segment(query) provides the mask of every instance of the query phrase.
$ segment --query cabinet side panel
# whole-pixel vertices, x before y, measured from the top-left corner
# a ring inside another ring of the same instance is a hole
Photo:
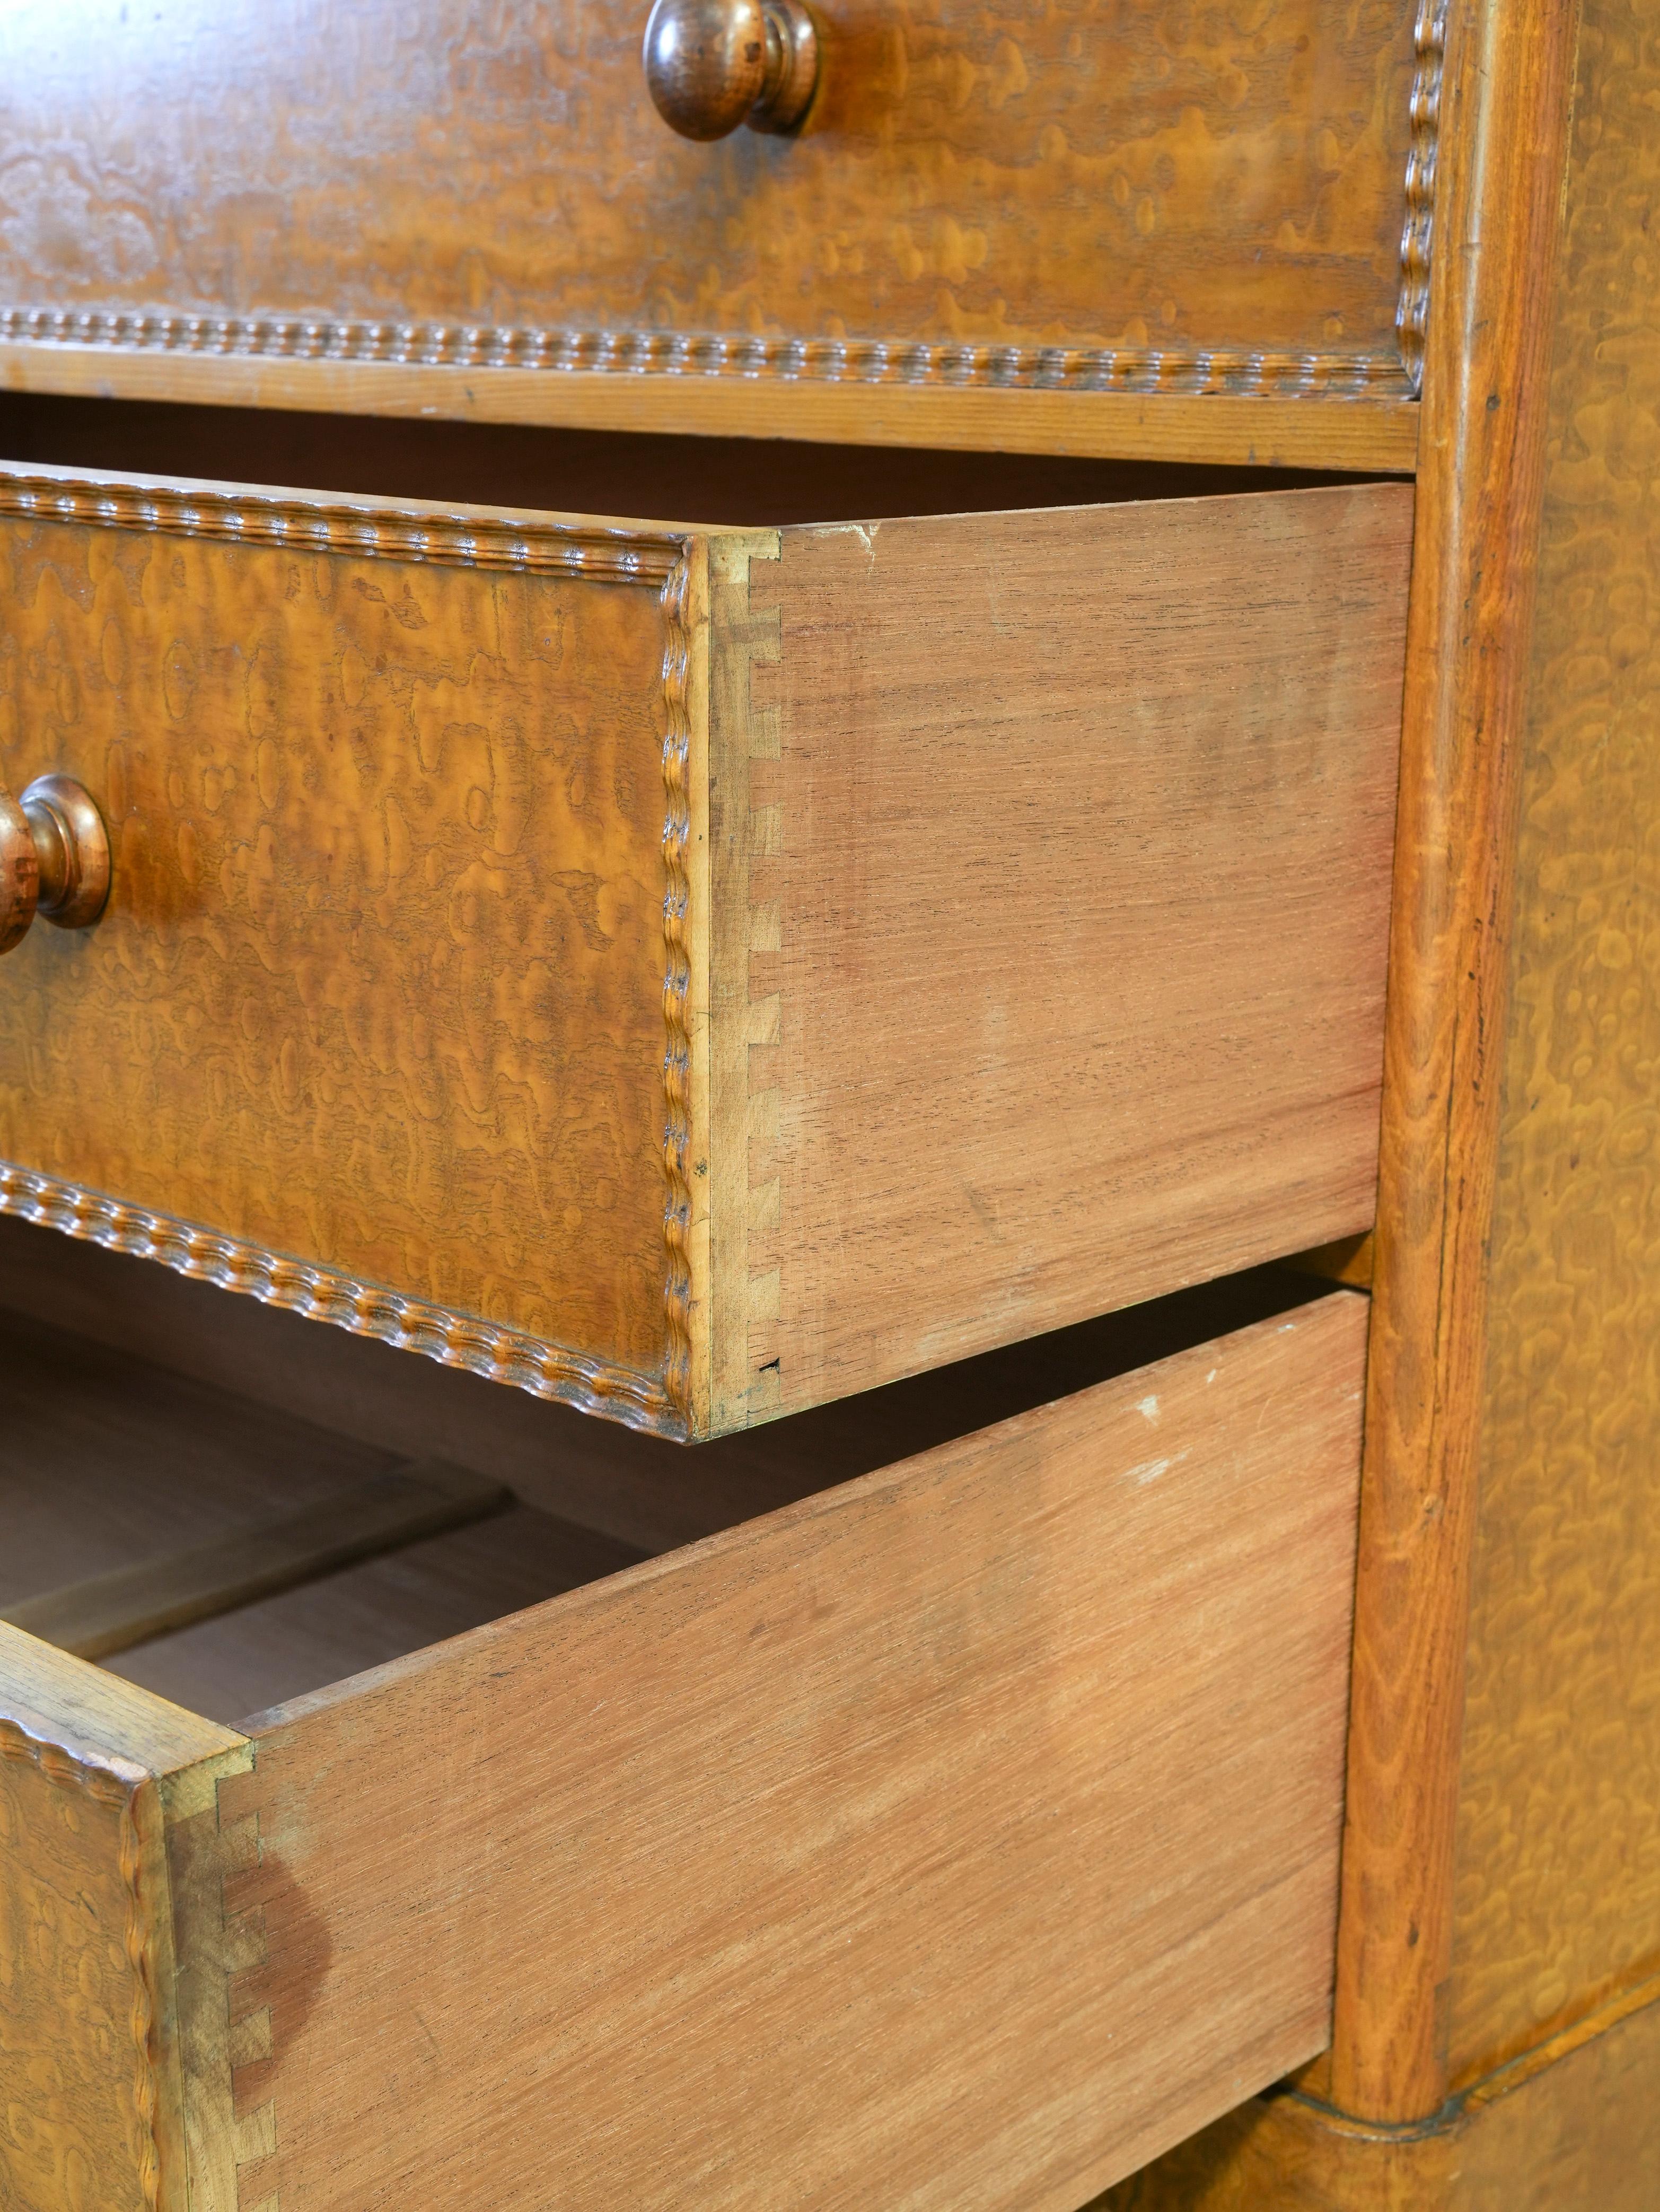
[[[1503,2072],[1450,2104],[1421,2130],[1368,2130],[1294,2094],[1252,2100],[1094,2202],[1092,2212],[1651,2212],[1660,2158],[1660,2105],[1653,2087],[1660,2060],[1660,2003],[1650,2002],[1589,2024],[1597,2032]]]
[[[776,757],[749,763],[750,911],[775,932],[749,958],[751,1199],[772,1185],[773,1235],[751,1249],[751,1418],[848,1393],[1369,1226],[1375,1200],[1384,969],[1412,494],[1404,485],[783,532],[779,562],[750,567],[749,607],[777,622],[776,663],[751,671],[752,697],[770,716]]]
[[[342,2212],[416,2199],[500,2212],[703,2206],[741,2212],[884,2202],[924,2212],[1063,2211],[1315,2051],[1328,2033],[1365,1328],[1364,1301],[1346,1293],[1109,1382],[301,1702],[261,1729],[239,1816],[257,1820],[260,1851],[235,1900],[264,1929],[264,1959],[232,1992],[232,2019],[264,2014],[264,2050],[237,2100],[273,2116],[260,2185],[288,2212]]]
[[[1494,1212],[1483,1453],[1458,1823],[1450,2045],[1454,2082],[1480,2073],[1589,2013],[1660,1966],[1660,1528],[1654,1509],[1660,1437],[1660,495],[1651,456],[1660,436],[1660,342],[1652,235],[1660,210],[1660,50],[1651,10],[1619,0],[1584,0],[1554,333],[1538,596],[1523,762],[1512,987]]]

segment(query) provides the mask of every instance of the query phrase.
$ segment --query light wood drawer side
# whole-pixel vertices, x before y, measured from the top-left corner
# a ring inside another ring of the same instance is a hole
[[[1321,2048],[1327,2033],[1342,1774],[1366,1304],[1345,1293],[1004,1424],[327,1692],[252,1726],[255,1766],[220,1790],[221,1820],[257,1827],[258,1868],[236,1881],[235,1905],[264,1929],[263,1955],[232,1978],[227,2008],[251,2053],[235,2074],[236,2109],[268,2114],[270,2149],[256,2185],[286,2212],[341,2212],[410,2197],[504,2212],[627,2205],[780,2212],[807,2204],[1062,2212]]]

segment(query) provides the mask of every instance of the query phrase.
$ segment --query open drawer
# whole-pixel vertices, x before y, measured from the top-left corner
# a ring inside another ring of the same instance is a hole
[[[1342,1779],[1365,1301],[1257,1286],[1246,1326],[1119,1373],[1127,1348],[1158,1341],[1156,1312],[1022,1352],[1026,1395],[1105,1371],[1105,1379],[663,1555],[625,1565],[595,1537],[570,1589],[230,1727],[3,1626],[0,1630],[0,2195],[20,2212],[355,2212],[421,2201],[476,2212],[567,2208],[892,2206],[1075,2212],[1093,2193],[1322,2048],[1327,2032]],[[303,1668],[365,1614],[360,1570],[156,1640],[107,1664],[224,1703],[247,1669]],[[997,1401],[997,1356],[868,1401],[863,1450]],[[224,1506],[202,1437],[212,1394],[130,1371],[130,1423],[173,1422],[176,1476],[209,1519]],[[19,1503],[17,1560],[79,1541],[105,1566],[108,1528],[75,1497],[73,1435],[56,1520],[29,1464],[0,1471]],[[294,1480],[349,1474],[350,1447],[320,1435],[289,1461]],[[276,1431],[244,1455],[244,1480],[268,1483],[281,1455]],[[538,1540],[517,1528],[495,1571],[527,1573]],[[87,1420],[116,1385],[88,1368]]]
[[[32,927],[0,972],[0,1206],[669,1435],[706,1436],[818,1402],[1368,1227],[1375,1185],[1385,946],[1412,491],[1395,483],[757,530],[625,523],[21,468],[0,471],[0,773],[15,793],[48,771],[79,778],[108,823],[113,888],[94,927]]]

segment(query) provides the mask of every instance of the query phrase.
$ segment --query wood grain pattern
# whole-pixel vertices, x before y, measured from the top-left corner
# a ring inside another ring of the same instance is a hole
[[[0,1203],[308,1310],[665,1425],[675,1421],[663,1163],[663,745],[672,742],[675,544],[658,534],[502,518],[17,475],[0,488],[6,580],[0,762],[14,786],[48,763],[81,775],[104,805],[116,842],[116,888],[96,931],[26,944],[5,974],[0,1147],[9,1162]]]
[[[1660,2054],[1660,1995],[1652,1983],[1575,2033],[1544,2046],[1527,2063],[1505,2068],[1473,2087],[1433,2124],[1395,2130],[1367,2129],[1295,2094],[1251,2101],[1096,2201],[1087,2212],[1650,2212],[1660,2158],[1660,2103],[1652,2094]]]
[[[1410,489],[1381,486],[978,520],[969,566],[961,529],[931,520],[724,538],[711,552],[717,659],[711,706],[714,863],[712,1426],[767,1417],[1366,1226],[1372,1218],[1390,834],[1395,802]]]
[[[1124,392],[730,377],[454,367],[168,352],[56,340],[0,342],[0,390],[103,399],[160,400],[428,420],[436,416],[482,423],[576,426],[597,432],[665,433],[706,438],[797,441],[1028,454],[1130,457],[1165,462],[1409,472],[1416,460],[1420,406],[1404,394],[1317,399],[1187,392]]]
[[[234,1764],[241,1741],[0,1625],[0,2191],[9,2212],[58,2212],[95,2205],[110,2212],[185,2212],[185,2193],[179,2054],[172,2000],[173,1950],[159,1781]]]
[[[552,391],[563,371],[645,374],[653,387],[692,376],[1293,392],[1408,387],[1395,339],[1415,67],[1411,21],[1394,0],[1360,0],[1339,15],[1312,0],[1279,0],[1241,16],[1178,16],[1073,0],[1045,15],[906,1],[839,0],[825,10],[822,89],[798,138],[695,147],[676,141],[651,110],[639,63],[643,10],[522,0],[373,0],[343,21],[318,0],[239,0],[203,21],[174,0],[130,18],[117,0],[88,0],[71,40],[27,11],[0,25],[0,118],[17,154],[0,189],[0,283],[9,338],[196,354],[531,368]]]
[[[238,2067],[237,2108],[270,2113],[270,2154],[244,2185],[295,2212],[416,2195],[492,2206],[790,2206],[883,2198],[962,2212],[1010,2203],[1059,2212],[1318,2046],[1327,2027],[1364,1324],[1360,1302],[1334,1297],[749,1525],[297,1706],[258,1731],[254,1774],[221,1790],[221,1818],[257,1820],[260,1856],[229,1902],[264,1923],[264,1962],[232,1983],[231,2021],[259,2017],[263,2054]]]
[[[1494,1209],[1481,1508],[1475,1557],[1467,1725],[1460,1784],[1450,2033],[1454,2080],[1481,2075],[1656,1970],[1660,1957],[1660,1557],[1653,1491],[1660,1435],[1660,1186],[1655,1173],[1660,1023],[1660,777],[1653,733],[1660,701],[1660,496],[1647,456],[1660,432],[1660,337],[1652,231],[1660,209],[1660,49],[1651,10],[1618,0],[1587,0],[1583,12],[1560,279],[1556,296],[1537,617],[1525,729],[1512,992]]]
[[[499,1484],[433,1462],[373,1477],[294,1512],[179,1552],[148,1559],[37,1593],[0,1611],[0,1620],[81,1658],[99,1660],[155,1638],[506,1509],[512,1494]]]
[[[152,2033],[154,1988],[143,1948],[146,1931],[138,1839],[131,1804],[142,1775],[82,1765],[0,1717],[0,1922],[3,1922],[3,2004],[0,2006],[0,2085],[6,2094],[0,2126],[0,2180],[7,2205],[25,2212],[54,2212],[76,2202],[108,2203],[113,2212],[155,2212],[161,2186]]]
[[[1451,1951],[1452,1869],[1494,1158],[1519,744],[1543,454],[1547,331],[1572,41],[1573,10],[1478,0],[1457,15],[1451,48],[1437,227],[1441,241],[1429,320],[1390,937],[1364,1494],[1336,2011],[1328,2087],[1337,2107],[1363,2118],[1410,2122],[1436,2111],[1446,2093],[1444,1992]]]

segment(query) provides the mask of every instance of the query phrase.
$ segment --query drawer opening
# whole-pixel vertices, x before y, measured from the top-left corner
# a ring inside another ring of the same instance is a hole
[[[0,401],[0,452],[9,462],[328,489],[336,493],[610,515],[676,519],[706,525],[746,527],[1086,505],[1299,489],[1378,479],[1365,475],[1284,469],[821,444],[779,440],[694,437],[12,394]]]
[[[704,1445],[694,1453],[488,1383],[14,1220],[0,1220],[0,1305],[8,1310],[0,1364],[9,1414],[0,1462],[0,1616],[211,1720],[232,1724],[803,1498],[1324,1296],[1354,1296],[1292,1266],[1260,1267]]]

